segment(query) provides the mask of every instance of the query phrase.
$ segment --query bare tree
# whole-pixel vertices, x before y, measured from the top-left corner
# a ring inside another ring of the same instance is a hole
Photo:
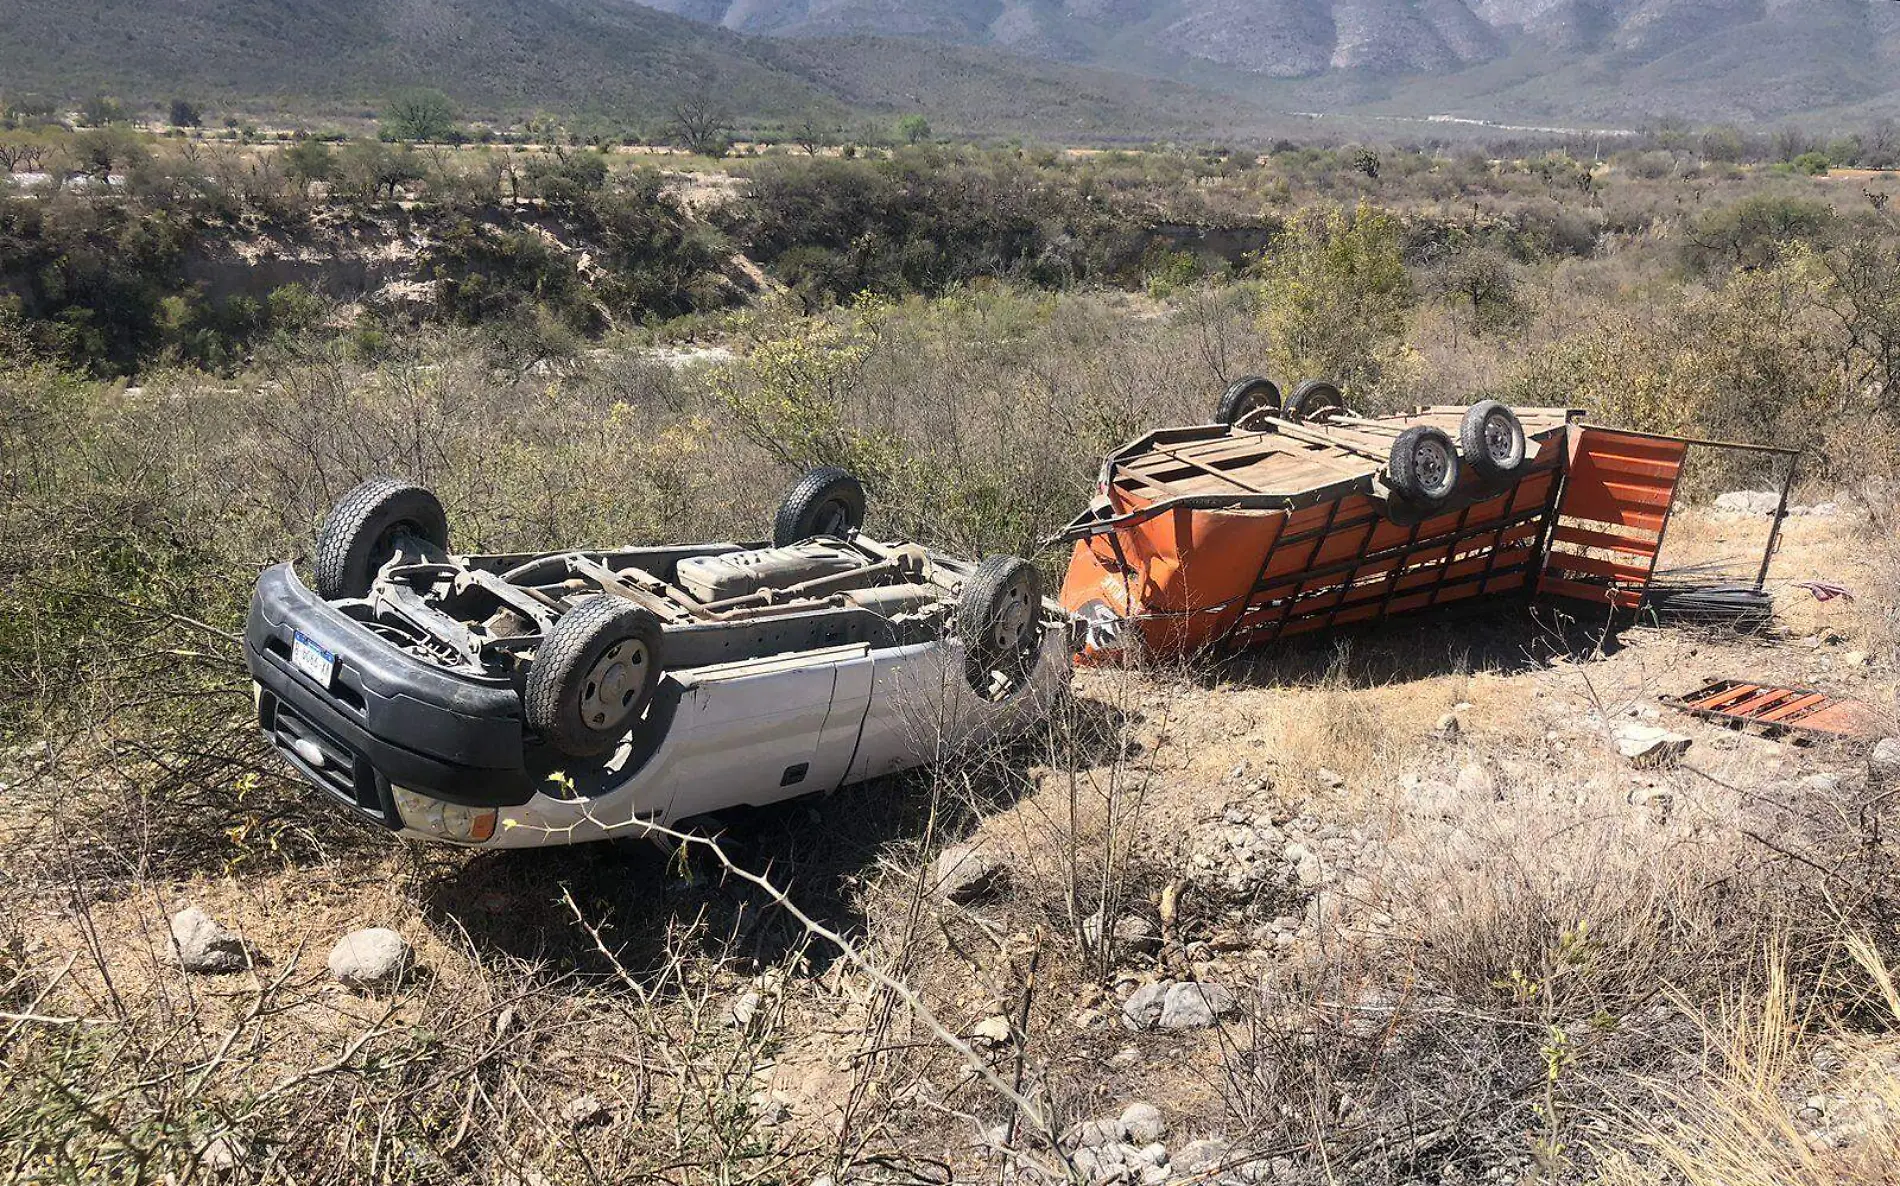
[[[830,143],[836,127],[827,123],[814,111],[807,111],[791,130],[791,139],[810,156],[815,156]]]
[[[8,173],[17,171],[38,172],[42,167],[49,147],[42,141],[26,138],[0,140],[0,167]]]
[[[672,108],[668,131],[670,140],[692,152],[716,158],[722,157],[730,150],[734,125],[729,111],[709,96],[701,93],[684,98]]]

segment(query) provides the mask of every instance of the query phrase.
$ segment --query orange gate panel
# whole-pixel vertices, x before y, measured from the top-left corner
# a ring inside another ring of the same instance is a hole
[[[1632,609],[1640,605],[1652,578],[1689,444],[1686,440],[1573,425],[1569,445],[1568,468],[1537,589],[1541,593]]]

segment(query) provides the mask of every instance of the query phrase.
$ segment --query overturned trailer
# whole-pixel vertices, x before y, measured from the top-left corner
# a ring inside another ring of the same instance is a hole
[[[1283,407],[1273,383],[1250,377],[1228,389],[1215,424],[1156,430],[1108,456],[1093,503],[1054,538],[1074,542],[1061,603],[1087,626],[1083,659],[1114,659],[1134,650],[1157,656],[1256,646],[1291,636],[1501,592],[1560,597],[1625,609],[1641,608],[1653,577],[1686,455],[1691,447],[1758,448],[1588,426],[1578,410],[1549,407],[1510,409],[1498,403],[1424,406],[1396,415],[1365,417],[1346,411],[1331,384],[1308,383]],[[1773,530],[1778,531],[1793,470],[1790,464]]]

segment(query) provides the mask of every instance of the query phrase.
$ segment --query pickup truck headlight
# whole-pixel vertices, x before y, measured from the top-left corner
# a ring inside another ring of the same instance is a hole
[[[391,786],[392,794],[402,822],[410,828],[454,841],[478,843],[488,841],[494,834],[498,813],[497,809],[471,807],[447,802],[398,786]]]

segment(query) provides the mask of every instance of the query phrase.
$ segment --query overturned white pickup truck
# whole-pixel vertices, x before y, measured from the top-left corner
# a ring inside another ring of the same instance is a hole
[[[320,534],[312,590],[284,563],[263,572],[251,603],[245,641],[261,725],[283,757],[314,787],[364,819],[415,837],[470,846],[525,847],[580,842],[741,805],[760,805],[912,768],[1034,725],[1067,682],[1070,645],[1062,609],[1043,598],[1038,570],[1019,558],[996,556],[975,564],[864,536],[865,491],[848,472],[827,468],[807,473],[779,510],[772,545],[724,543],[500,555],[452,555],[444,508],[430,491],[388,478],[370,479],[337,503]]]

